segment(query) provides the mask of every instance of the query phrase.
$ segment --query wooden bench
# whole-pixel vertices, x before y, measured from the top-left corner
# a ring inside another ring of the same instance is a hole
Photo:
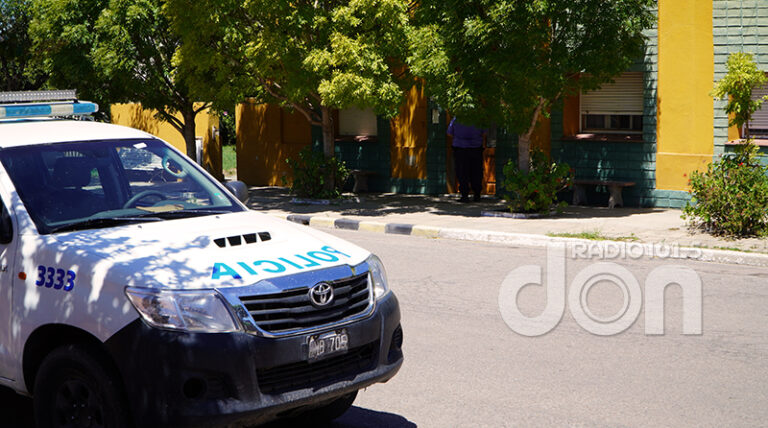
[[[369,171],[356,169],[349,171],[354,180],[354,183],[352,191],[353,193],[366,192],[368,191],[368,177],[372,176],[377,174],[373,171]]]
[[[586,204],[587,200],[586,195],[586,186],[604,186],[608,188],[610,196],[609,197],[608,208],[613,208],[618,205],[623,207],[622,188],[634,186],[637,183],[631,182],[606,180],[586,179],[575,179],[573,185],[573,205],[579,205]]]

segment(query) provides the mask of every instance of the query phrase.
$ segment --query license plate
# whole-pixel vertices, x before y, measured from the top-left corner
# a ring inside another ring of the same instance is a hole
[[[334,355],[346,353],[348,350],[349,337],[346,329],[342,329],[331,332],[309,336],[307,340],[308,357],[308,361],[311,362]]]

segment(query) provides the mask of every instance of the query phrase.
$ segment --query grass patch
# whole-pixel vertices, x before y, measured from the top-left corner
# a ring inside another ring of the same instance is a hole
[[[598,240],[596,241],[604,240],[615,241],[632,242],[639,241],[639,239],[633,232],[628,236],[613,237],[604,235],[598,230],[591,231],[584,231],[576,233],[562,232],[564,233],[547,233],[547,236],[552,237],[575,238],[589,240]]]
[[[713,246],[701,245],[697,247],[699,248],[703,248],[719,250],[731,251],[740,252],[751,253],[755,252],[755,251],[748,249],[742,249],[737,247],[719,246]]]
[[[222,167],[224,172],[228,174],[230,172],[235,173],[237,165],[236,162],[236,145],[224,145],[222,148]]]

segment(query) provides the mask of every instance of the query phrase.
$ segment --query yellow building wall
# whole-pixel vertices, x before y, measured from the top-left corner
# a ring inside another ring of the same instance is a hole
[[[279,186],[290,184],[291,172],[286,160],[290,158],[296,158],[301,149],[311,144],[311,125],[305,117],[297,112],[289,112],[275,105],[248,103],[238,104],[236,111],[237,137],[237,169],[238,179],[250,185],[262,185]]]
[[[400,109],[399,115],[390,121],[391,141],[391,177],[396,178],[426,179],[427,175],[426,151],[427,147],[427,99],[422,88],[414,86],[406,94],[406,102]]]
[[[714,73],[714,58],[712,20],[713,7],[712,0],[659,0],[658,45],[658,65],[656,188],[664,190],[687,190],[688,177],[693,170],[702,170],[713,160],[714,118],[713,98],[709,95],[713,87]]]
[[[186,155],[186,147],[183,137],[179,131],[168,123],[157,119],[155,115],[156,111],[142,108],[141,103],[128,103],[126,104],[114,104],[110,106],[111,118],[112,123],[138,129],[151,134],[169,143]],[[202,166],[217,179],[223,180],[222,163],[222,149],[218,131],[214,136],[214,129],[219,130],[219,118],[215,115],[211,114],[210,110],[206,109],[197,114],[195,120],[196,136],[203,136],[203,153]],[[197,109],[200,104],[194,105]]]

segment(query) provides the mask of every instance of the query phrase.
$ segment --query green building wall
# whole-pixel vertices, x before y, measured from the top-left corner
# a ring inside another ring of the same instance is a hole
[[[729,54],[736,52],[752,53],[759,69],[768,72],[768,0],[714,0],[713,7],[713,26],[715,69],[714,81],[718,81],[727,73],[726,64]],[[732,147],[725,146],[728,139],[728,118],[724,112],[725,100],[716,100],[714,104],[714,154],[715,158],[723,154],[732,152]],[[764,154],[762,162],[768,165],[768,148],[763,147],[760,152]]]

